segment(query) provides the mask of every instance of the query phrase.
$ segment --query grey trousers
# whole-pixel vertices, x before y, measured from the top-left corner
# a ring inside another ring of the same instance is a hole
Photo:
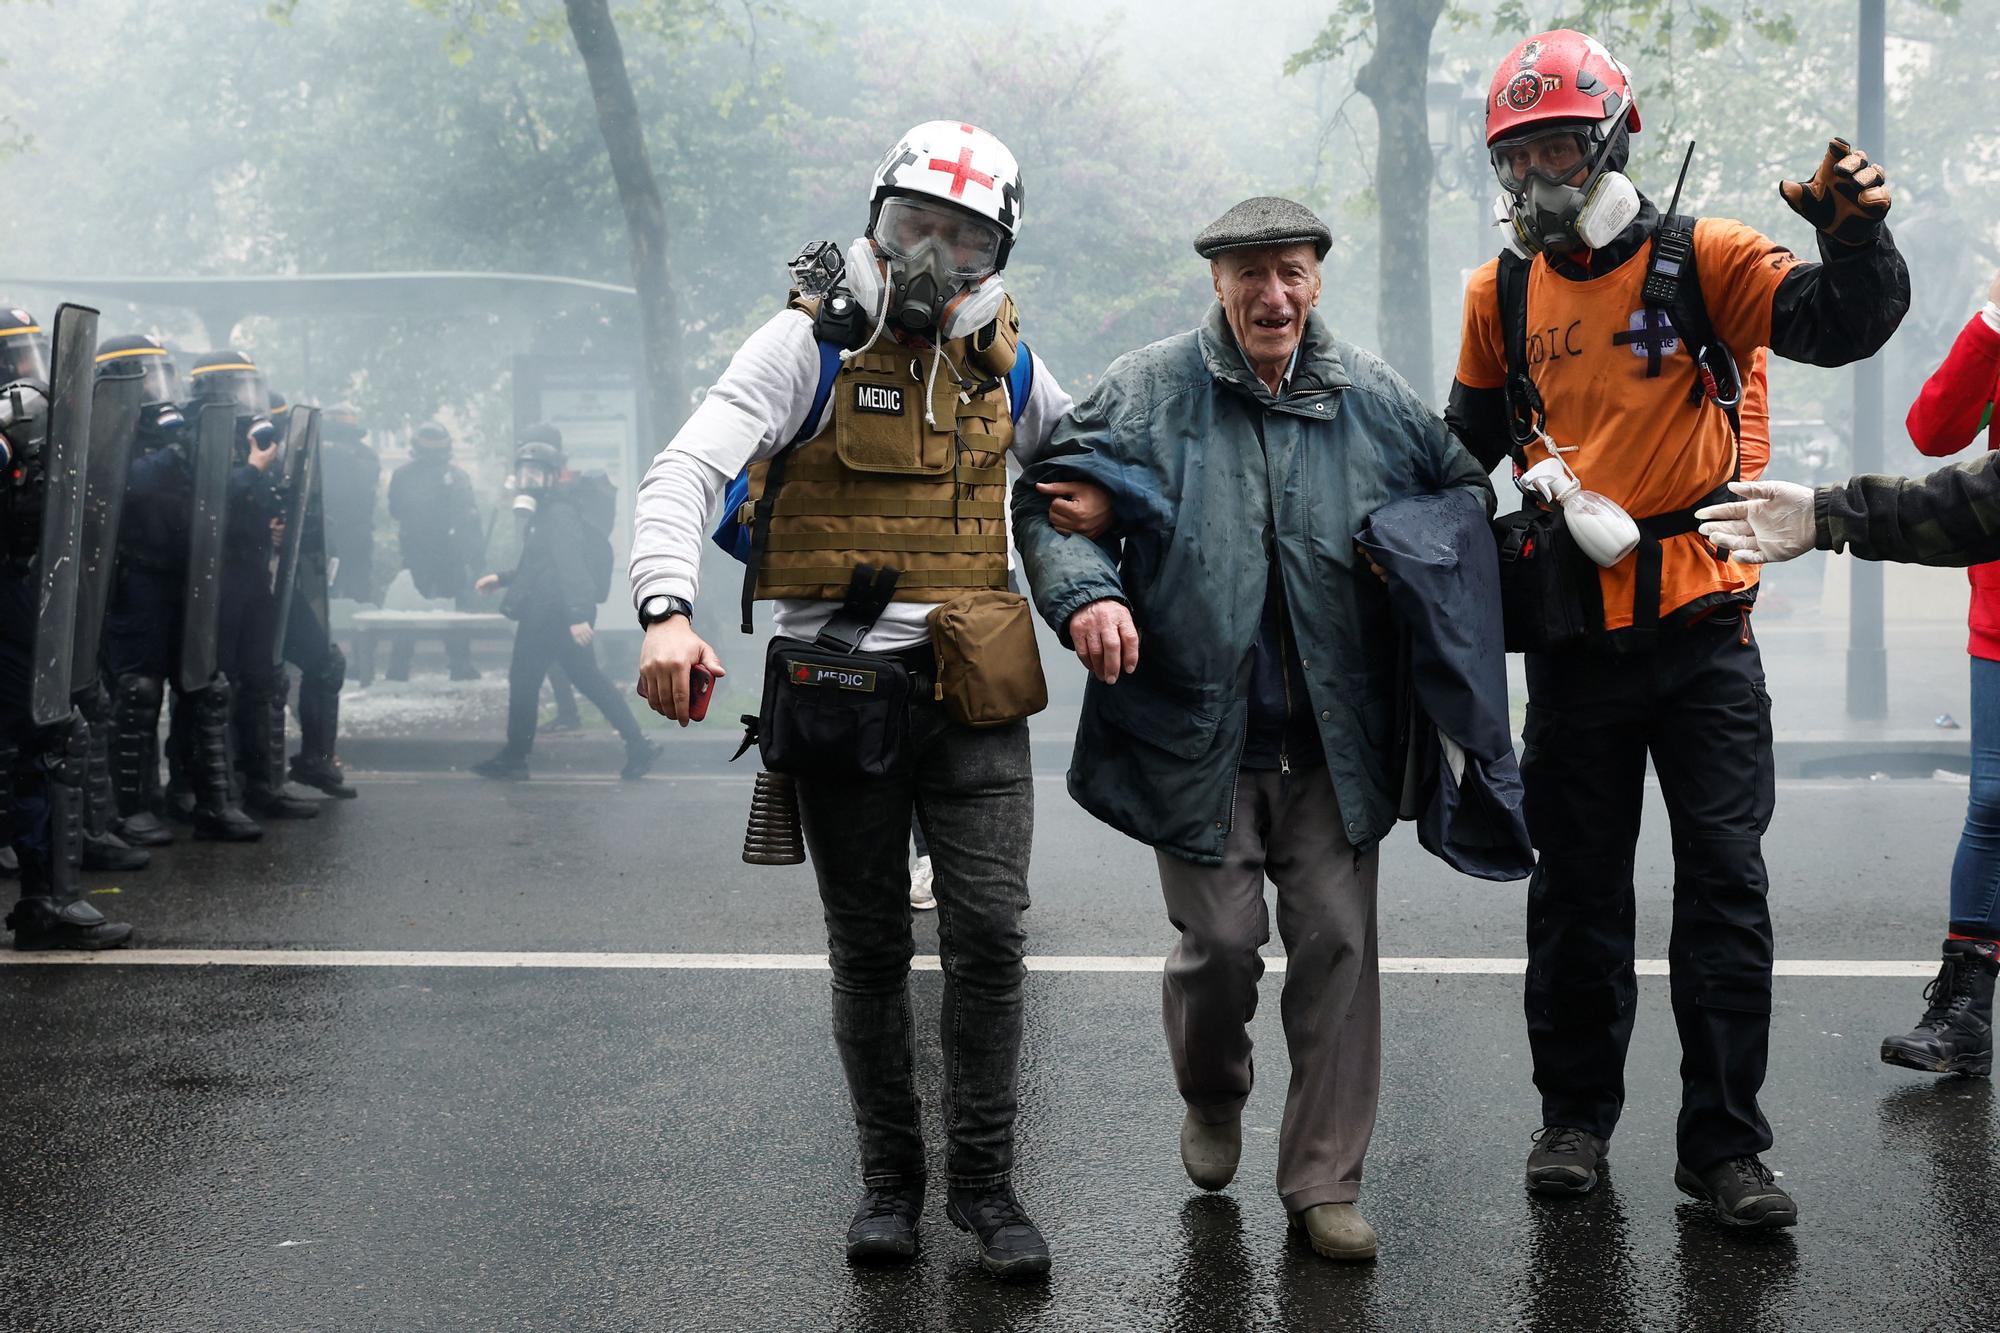
[[[1245,769],[1239,777],[1233,823],[1221,866],[1202,866],[1158,852],[1163,899],[1180,939],[1165,963],[1164,1024],[1177,1085],[1190,1110],[1202,1121],[1221,1124],[1239,1116],[1253,1085],[1252,1043],[1248,1030],[1264,965],[1257,949],[1270,939],[1263,885],[1267,875],[1277,889],[1277,923],[1288,957],[1280,1007],[1292,1071],[1280,1133],[1277,1186],[1287,1211],[1357,1199],[1380,1088],[1380,1009],[1376,907],[1378,851],[1359,853],[1347,842],[1331,782],[1323,767],[1291,774]]]

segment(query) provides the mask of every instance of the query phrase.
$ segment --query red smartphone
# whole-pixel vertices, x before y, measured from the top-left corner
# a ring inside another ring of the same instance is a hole
[[[714,685],[714,676],[705,668],[697,664],[690,667],[689,719],[696,722],[704,720]]]

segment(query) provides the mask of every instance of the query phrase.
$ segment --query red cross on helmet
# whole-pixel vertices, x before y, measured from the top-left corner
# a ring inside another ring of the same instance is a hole
[[[870,203],[870,234],[885,199],[901,196],[936,199],[965,210],[999,227],[1002,236],[993,268],[1003,268],[1019,229],[1022,206],[1022,185],[1018,163],[1009,149],[990,133],[965,122],[939,120],[918,125],[903,135],[884,157],[874,172]]]
[[[1489,93],[1487,109],[1487,143],[1490,148],[1502,140],[1564,122],[1592,124],[1598,141],[1616,129],[1621,119],[1629,131],[1636,132],[1642,127],[1628,70],[1598,40],[1575,30],[1559,29],[1529,37],[1511,50],[1496,72]]]

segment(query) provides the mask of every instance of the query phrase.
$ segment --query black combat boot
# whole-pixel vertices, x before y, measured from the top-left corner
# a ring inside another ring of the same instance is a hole
[[[131,927],[109,921],[82,899],[78,876],[82,836],[82,782],[88,762],[88,731],[79,714],[72,713],[71,727],[56,726],[43,732],[37,740],[44,747],[32,770],[9,767],[17,782],[41,787],[47,798],[47,845],[40,850],[18,841],[15,846],[20,865],[21,899],[3,922],[13,933],[16,950],[76,949],[93,950],[122,946],[131,936]]]
[[[955,1187],[948,1190],[946,1214],[954,1226],[975,1236],[981,1266],[996,1276],[1011,1280],[1030,1280],[1047,1275],[1052,1261],[1046,1242],[1009,1187],[1005,1184],[987,1189],[963,1189]]]
[[[318,802],[290,795],[285,789],[286,771],[286,743],[285,738],[286,686],[283,682],[276,690],[265,696],[247,698],[238,712],[241,770],[244,776],[243,806],[250,813],[266,819],[311,819],[319,813]]]
[[[346,662],[338,645],[330,645],[323,660],[300,677],[298,703],[300,751],[291,761],[289,772],[292,780],[338,799],[353,799],[359,794],[348,782],[336,758],[340,690],[345,678]]]
[[[289,776],[293,782],[316,789],[329,796],[339,799],[355,799],[358,795],[357,789],[346,782],[343,770],[334,755],[309,754],[303,750],[290,761]]]
[[[1980,941],[1946,940],[1939,973],[1923,992],[1929,1006],[1912,1032],[1883,1039],[1881,1055],[1882,1062],[1927,1072],[1988,1077],[1992,1068],[1992,1022],[1996,972],[2000,972],[1994,946]]]
[[[199,713],[208,690],[175,694],[171,707],[165,745],[167,780],[161,806],[166,819],[174,823],[192,825],[195,820],[199,762],[197,735]],[[222,714],[226,732],[227,707]]]
[[[127,843],[136,846],[164,846],[174,841],[174,835],[161,816],[166,804],[161,788],[158,728],[164,685],[160,678],[127,674],[118,678],[112,702],[110,742],[108,754],[109,769],[118,815],[116,831]]]
[[[183,704],[192,714],[186,759],[187,774],[193,796],[191,815],[196,839],[240,842],[261,839],[262,829],[236,806],[231,795],[229,737],[230,685],[219,675],[209,687],[183,697]]]
[[[916,1229],[924,1201],[924,1183],[920,1180],[910,1184],[872,1187],[865,1191],[846,1232],[846,1257],[850,1264],[890,1263],[913,1259],[917,1249]]]
[[[127,843],[115,830],[118,822],[114,789],[109,769],[109,698],[100,683],[83,692],[77,705],[82,712],[76,723],[85,729],[86,756],[82,802],[81,866],[92,871],[130,872],[145,868],[150,862],[150,854]]]

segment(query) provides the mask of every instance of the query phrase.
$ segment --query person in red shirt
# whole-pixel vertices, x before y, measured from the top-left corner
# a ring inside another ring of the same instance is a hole
[[[1992,1064],[1992,1014],[1995,973],[2000,971],[2000,562],[1970,566],[1970,621],[1972,771],[1967,813],[1953,866],[1950,887],[1950,917],[1939,978],[1926,990],[1927,1009],[1913,1031],[1884,1039],[1882,1061],[1927,1072],[1990,1075]],[[1926,383],[1908,412],[1907,429],[1916,448],[1931,458],[1953,455],[1984,434],[1988,451],[1999,445],[1992,423],[1996,393],[2000,388],[2000,276],[1995,276],[1984,308],[1970,319],[1943,363]]]
[[[1809,262],[1742,223],[1722,218],[1667,222],[1623,172],[1639,117],[1629,72],[1594,38],[1561,29],[1521,41],[1501,64],[1488,97],[1488,144],[1508,209],[1502,223],[1511,254],[1476,271],[1468,285],[1460,358],[1446,418],[1480,463],[1546,470],[1556,450],[1580,486],[1618,505],[1637,523],[1636,546],[1604,567],[1568,551],[1540,597],[1516,588],[1510,619],[1567,596],[1583,611],[1531,620],[1552,641],[1526,656],[1528,699],[1521,764],[1527,819],[1540,859],[1527,895],[1525,1009],[1542,1118],[1524,1173],[1537,1194],[1584,1194],[1597,1184],[1624,1101],[1623,1068],[1636,1017],[1634,863],[1649,759],[1673,824],[1674,872],[1670,994],[1683,1054],[1674,1182],[1737,1227],[1793,1226],[1798,1208],[1759,1157],[1773,1141],[1757,1100],[1767,1067],[1774,946],[1761,841],[1776,803],[1769,698],[1748,614],[1756,592],[1755,569],[1728,561],[1698,538],[1693,510],[1734,478],[1755,475],[1769,446],[1756,397],[1759,349],[1829,367],[1869,357],[1888,340],[1909,305],[1909,275],[1883,223],[1890,201],[1881,169],[1836,139],[1810,180],[1780,186],[1789,205],[1817,228],[1819,263]],[[1672,296],[1650,295],[1654,275],[1671,280]]]

